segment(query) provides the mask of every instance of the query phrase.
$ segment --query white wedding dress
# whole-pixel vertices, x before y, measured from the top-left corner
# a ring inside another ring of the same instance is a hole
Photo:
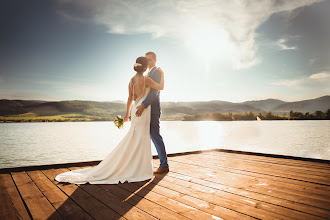
[[[146,97],[150,91],[150,87],[144,89],[144,94],[142,93],[139,98],[134,101],[132,105],[131,120],[131,125],[130,129],[123,139],[119,143],[109,154],[104,160],[100,162],[97,166],[80,169],[62,173],[56,176],[54,180],[61,182],[67,182],[77,184],[83,184],[87,183],[94,184],[118,184],[119,182],[124,183],[125,181],[132,182],[143,181],[152,178],[153,174],[152,157],[151,149],[150,128],[151,107],[149,106],[145,109],[140,117],[136,117],[135,113],[136,109]]]

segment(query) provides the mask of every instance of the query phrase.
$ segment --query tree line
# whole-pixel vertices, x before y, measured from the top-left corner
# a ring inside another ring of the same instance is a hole
[[[238,113],[213,113],[203,114],[187,115],[182,118],[183,121],[227,121],[250,120],[256,120],[257,116],[262,120],[330,120],[330,108],[326,112],[318,111],[312,113],[306,112],[306,113],[290,111],[289,115],[285,115],[273,114],[270,110],[269,112],[256,114],[252,112]],[[72,121],[70,122],[81,121],[113,121],[115,117],[91,117],[87,118],[86,116],[66,116],[66,119],[52,119],[42,118],[28,119],[24,119],[24,117],[9,120],[5,118],[0,118],[0,122],[67,122]]]
[[[64,119],[26,119],[22,118],[12,119],[5,119],[7,118],[0,119],[0,122],[4,123],[11,122],[74,122],[93,121],[112,121],[115,119],[112,117],[106,117],[92,118],[88,118],[80,116],[75,117],[71,116],[73,117],[68,117]]]
[[[256,114],[252,112],[238,113],[213,113],[203,114],[187,115],[183,117],[183,121],[224,121],[247,120],[256,120],[257,116],[262,120],[330,120],[330,110],[329,108],[326,112],[318,111],[314,112],[316,113],[312,113],[306,112],[306,113],[290,111],[290,115],[285,115],[273,114],[270,110],[269,112]]]

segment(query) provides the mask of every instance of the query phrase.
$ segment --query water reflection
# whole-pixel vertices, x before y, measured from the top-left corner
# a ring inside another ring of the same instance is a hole
[[[330,121],[260,121],[209,122],[161,121],[161,133],[165,142],[167,153],[173,153],[217,148],[266,153],[325,159],[330,159]],[[33,165],[99,160],[105,158],[126,134],[131,124],[126,123],[123,129],[116,128],[112,122],[63,122],[61,123],[16,123],[0,124],[0,168]],[[153,156],[157,154],[152,143]]]

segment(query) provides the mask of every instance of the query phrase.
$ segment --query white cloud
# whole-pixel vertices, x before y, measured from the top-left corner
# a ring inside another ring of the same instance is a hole
[[[108,28],[108,33],[129,34],[150,33],[154,38],[165,37],[170,38],[189,46],[198,53],[206,52],[216,56],[221,56],[221,54],[226,54],[231,57],[232,64],[236,68],[248,68],[257,64],[261,60],[256,55],[258,47],[255,41],[257,28],[273,14],[285,11],[291,12],[295,9],[313,4],[322,0],[300,0],[280,1],[274,0],[252,1],[244,1],[234,0],[230,1],[222,0],[170,0],[166,1],[144,0],[123,0],[119,1],[113,0],[58,0],[59,5],[58,14],[66,19],[80,21],[93,22],[104,25]],[[209,40],[208,35],[220,40],[205,44]],[[280,44],[282,49],[294,49],[284,45],[285,41]],[[199,36],[197,40],[192,40],[196,34]],[[191,45],[191,41],[194,44],[199,44],[202,46],[197,46]],[[73,12],[72,7],[78,8]],[[195,50],[202,47],[201,51]]]
[[[282,38],[280,39],[276,42],[276,45],[282,50],[295,50],[298,48],[294,46],[290,47],[286,45],[286,44],[288,40],[289,39]]]
[[[301,79],[288,80],[284,80],[277,82],[273,82],[270,84],[280,86],[285,86],[290,87],[299,85],[305,81],[305,78],[301,78]]]
[[[302,78],[290,80],[284,80],[277,82],[272,82],[271,84],[273,85],[291,87],[297,87],[309,85],[319,85],[325,83],[325,84],[329,84],[330,82],[330,73],[325,71],[318,73],[310,75],[310,76]]]
[[[317,73],[310,76],[307,78],[314,80],[323,80],[321,81],[325,80],[328,80],[330,77],[330,73],[325,71],[319,73]]]

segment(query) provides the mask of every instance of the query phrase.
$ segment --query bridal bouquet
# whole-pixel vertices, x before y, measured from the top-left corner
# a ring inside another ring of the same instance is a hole
[[[123,117],[122,119],[121,115],[117,115],[116,117],[115,115],[114,121],[115,127],[116,125],[119,129],[123,127],[124,122],[123,121]]]
[[[121,115],[117,115],[116,117],[115,115],[114,122],[115,126],[116,126],[120,129],[121,127],[122,129],[124,124],[123,119]],[[131,120],[131,116],[129,116],[129,120]]]

